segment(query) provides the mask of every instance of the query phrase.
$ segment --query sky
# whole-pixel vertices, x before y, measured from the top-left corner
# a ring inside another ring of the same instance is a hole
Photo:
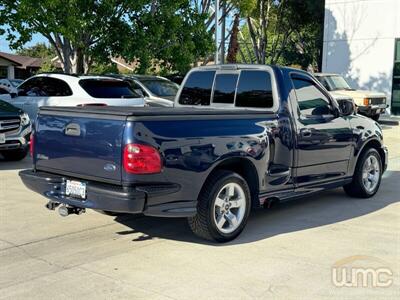
[[[6,37],[7,36],[4,35],[0,36],[0,52],[4,52],[13,53],[16,51],[11,49],[10,49],[8,41],[7,42]],[[39,43],[47,43],[47,40],[43,36],[39,34],[36,34],[32,36],[32,40],[26,44],[25,43],[25,47],[31,46],[36,44]]]

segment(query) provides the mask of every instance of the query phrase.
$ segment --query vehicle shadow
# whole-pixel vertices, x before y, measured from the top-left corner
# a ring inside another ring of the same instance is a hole
[[[8,161],[3,158],[0,153],[0,171],[7,170],[12,170],[27,169],[32,167],[32,160],[30,156],[29,155],[24,159],[20,161]]]
[[[218,244],[205,241],[193,235],[185,219],[157,218],[125,215],[114,218],[118,222],[132,229],[119,232],[116,234],[125,235],[140,233],[139,237],[132,241],[139,241],[160,238],[186,242],[206,244],[216,246],[230,245],[248,243],[272,237],[277,235],[309,229],[344,221],[362,216],[379,210],[389,205],[400,201],[398,193],[398,182],[400,182],[400,171],[386,171],[379,192],[374,197],[367,199],[357,199],[348,197],[341,188],[325,192],[294,201],[278,204],[274,208],[254,211],[250,216],[247,226],[241,235],[235,240],[225,244]]]

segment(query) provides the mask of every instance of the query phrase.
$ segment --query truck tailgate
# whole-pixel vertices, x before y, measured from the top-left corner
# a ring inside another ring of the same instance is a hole
[[[125,118],[116,118],[100,116],[92,116],[88,117],[84,115],[40,114],[37,119],[36,124],[34,159],[37,169],[78,178],[96,179],[100,181],[120,183],[121,179],[122,139],[125,126]]]

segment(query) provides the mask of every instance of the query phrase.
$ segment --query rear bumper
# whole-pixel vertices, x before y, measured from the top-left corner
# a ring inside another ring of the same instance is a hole
[[[80,180],[86,183],[87,193],[86,199],[82,200],[67,196],[65,192],[66,179],[76,179],[40,171],[24,170],[19,172],[19,174],[25,186],[34,191],[55,202],[77,207],[123,213],[142,213],[150,216],[173,217],[184,217],[193,216],[196,211],[196,201],[182,201],[168,202],[167,196],[164,204],[157,203],[157,205],[151,205],[151,201],[152,197],[159,197],[161,192],[166,195],[177,192],[180,189],[176,185],[166,186],[125,187],[84,180]]]

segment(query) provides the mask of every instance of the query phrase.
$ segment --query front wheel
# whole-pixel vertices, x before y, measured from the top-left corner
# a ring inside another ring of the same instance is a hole
[[[380,114],[374,114],[376,115],[372,115],[371,117],[374,121],[378,121],[380,117]]]
[[[367,198],[371,197],[375,195],[379,188],[381,182],[382,172],[382,162],[381,157],[376,149],[371,148],[362,153],[357,163],[353,177],[352,182],[344,186],[344,189],[347,194],[353,197],[363,198]]]
[[[237,237],[242,231],[246,225],[250,210],[251,202],[250,189],[245,179],[238,174],[233,172],[222,170],[218,170],[206,181],[198,200],[197,215],[188,219],[189,226],[195,234],[205,239],[220,242],[227,242]]]

